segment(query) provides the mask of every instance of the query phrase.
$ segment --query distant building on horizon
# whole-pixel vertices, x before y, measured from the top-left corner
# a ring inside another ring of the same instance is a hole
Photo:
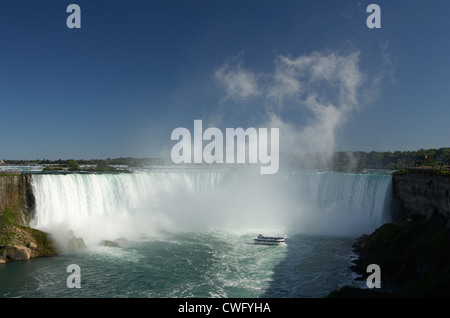
[[[5,163],[5,161],[4,160],[0,160],[0,165],[4,165]]]

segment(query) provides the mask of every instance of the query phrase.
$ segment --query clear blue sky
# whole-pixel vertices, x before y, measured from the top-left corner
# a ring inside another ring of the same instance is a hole
[[[450,1],[345,1],[191,0],[175,1],[132,0],[128,1],[100,0],[0,0],[0,159],[85,159],[127,156],[144,157],[170,156],[172,129],[186,127],[192,131],[194,119],[202,119],[205,127],[252,127],[280,126],[281,144],[312,150],[316,141],[336,150],[387,151],[450,147]],[[67,5],[77,3],[81,9],[81,29],[70,29],[66,27]],[[372,2],[381,7],[381,29],[368,29],[366,8]]]

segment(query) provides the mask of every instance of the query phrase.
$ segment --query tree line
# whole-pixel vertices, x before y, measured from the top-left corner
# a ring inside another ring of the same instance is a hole
[[[24,160],[4,160],[5,164],[10,165],[51,165],[69,167],[77,169],[81,166],[117,166],[140,167],[148,166],[153,165],[165,165],[167,160],[160,158],[143,158],[121,157],[119,158],[95,159],[60,159],[54,160],[46,159]]]
[[[420,149],[416,151],[409,151],[381,152],[373,151],[369,152],[357,151],[342,151],[334,152],[326,168],[342,171],[346,171],[370,169],[384,169],[397,170],[409,167],[413,167],[430,166],[434,167],[445,166],[450,166],[450,148],[440,148],[438,149]],[[173,164],[170,158],[143,158],[121,157],[119,158],[95,159],[85,160],[87,159],[65,159],[51,160],[47,159],[37,160],[4,160],[5,164],[14,165],[50,165],[63,167],[73,171],[79,170],[81,166],[91,166],[106,171],[112,166],[142,167],[160,165],[168,165]],[[310,154],[312,159],[320,154]]]
[[[430,166],[434,167],[445,166],[450,166],[450,148],[440,148],[438,149],[422,149],[415,151],[375,152],[377,151],[365,152],[358,151],[356,152],[336,152],[333,157],[333,161],[332,166],[337,169],[353,168],[357,170],[370,169],[384,169],[397,170],[409,167],[417,167]]]

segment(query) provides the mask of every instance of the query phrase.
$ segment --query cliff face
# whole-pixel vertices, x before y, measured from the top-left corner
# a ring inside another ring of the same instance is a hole
[[[403,204],[403,211],[405,216],[412,214],[423,216],[427,218],[434,216],[440,216],[448,219],[450,216],[450,176],[443,174],[433,173],[433,171],[413,170],[412,169],[401,173],[393,174],[393,188],[394,196],[398,198]]]
[[[382,270],[382,281],[381,290],[370,290],[345,287],[330,294],[329,297],[402,297],[426,297],[450,297],[450,231],[450,170],[443,168],[431,168],[420,167],[401,170],[393,174],[393,195],[403,206],[394,218],[403,220],[384,224],[369,235],[363,235],[353,244],[354,251],[359,255],[358,259],[353,261],[352,270],[359,274],[364,281],[369,275],[366,270],[369,264],[377,264]]]
[[[25,260],[36,257],[56,255],[56,248],[50,235],[27,226],[32,217],[35,201],[31,185],[31,175],[25,175],[10,173],[2,173],[0,176],[0,264],[12,261]]]
[[[17,222],[24,225],[28,223],[31,218],[35,203],[34,197],[31,186],[31,175],[9,174],[0,174],[0,212],[6,210],[10,210],[15,212]]]

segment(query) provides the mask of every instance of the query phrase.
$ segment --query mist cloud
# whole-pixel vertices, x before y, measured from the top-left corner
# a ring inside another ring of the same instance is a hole
[[[257,73],[245,69],[241,62],[232,64],[227,62],[215,72],[215,78],[224,90],[226,99],[245,101],[260,104],[259,111],[264,113],[267,122],[261,122],[261,127],[275,127],[280,129],[280,151],[286,155],[298,158],[307,153],[321,153],[323,160],[327,161],[326,154],[330,154],[336,150],[338,131],[347,121],[353,112],[359,111],[361,105],[374,98],[380,81],[379,76],[370,82],[368,77],[360,68],[360,50],[354,50],[346,53],[341,53],[333,51],[319,52],[314,52],[296,57],[280,55],[275,58],[273,72],[265,74]]]
[[[260,93],[256,74],[246,70],[241,67],[241,63],[236,63],[230,62],[223,65],[223,66],[215,71],[215,77],[220,83],[224,87],[226,94],[225,99],[240,100],[244,100],[253,97],[258,96]]]

